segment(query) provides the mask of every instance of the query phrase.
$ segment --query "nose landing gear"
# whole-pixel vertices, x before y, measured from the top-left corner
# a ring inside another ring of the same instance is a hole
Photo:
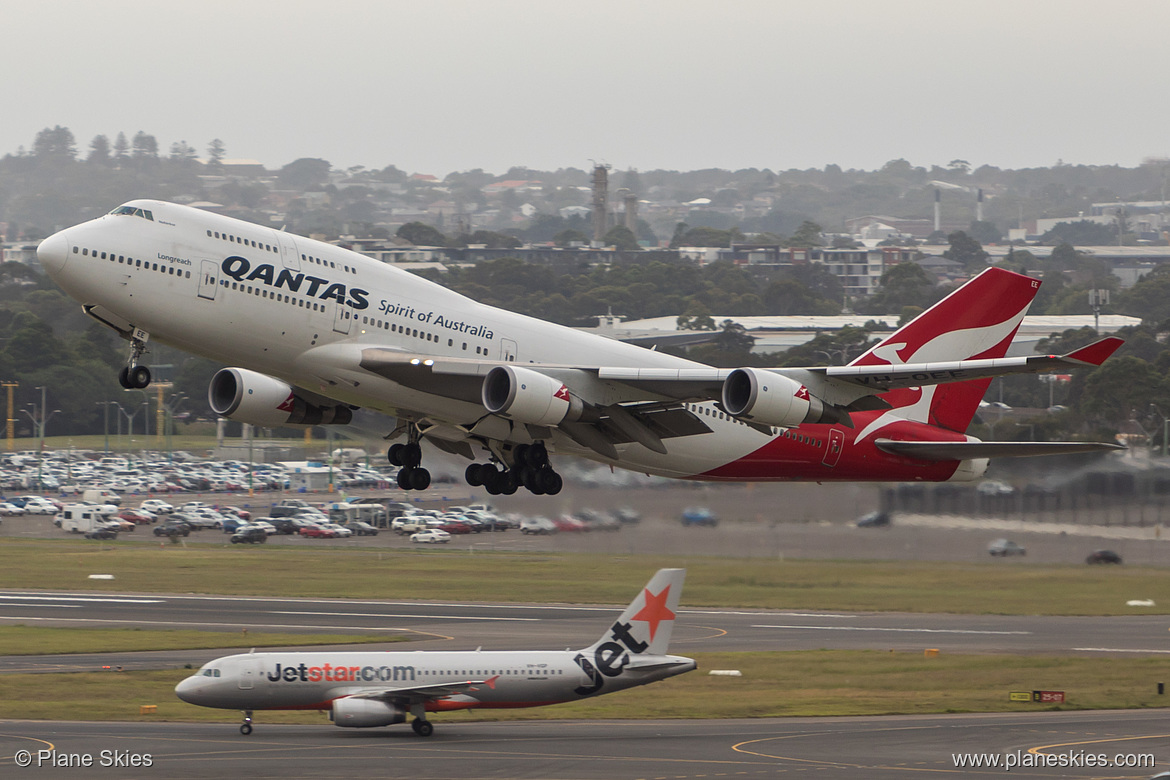
[[[148,367],[137,363],[146,350],[146,346],[149,339],[149,333],[141,329],[135,329],[131,338],[131,350],[126,366],[119,371],[119,384],[126,389],[143,389],[150,385],[151,379],[151,373]]]

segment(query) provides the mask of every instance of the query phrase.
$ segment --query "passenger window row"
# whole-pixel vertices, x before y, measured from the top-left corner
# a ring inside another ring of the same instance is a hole
[[[396,323],[376,319],[366,316],[362,316],[362,324],[367,325],[412,337],[425,339],[427,341],[437,343],[441,341],[440,336],[415,329],[400,326]],[[476,354],[488,355],[487,347],[476,346]],[[450,338],[446,341],[448,347],[454,347],[454,340]],[[462,350],[468,350],[468,342],[462,342]]]
[[[325,305],[277,292],[271,291],[264,287],[248,285],[232,281],[230,285],[230,289],[292,305],[302,308],[310,308],[314,311],[325,311]],[[229,280],[220,280],[219,285],[229,289]]]
[[[274,246],[253,240],[229,234],[219,232],[208,229],[206,232],[208,237],[213,237],[217,239],[226,240],[231,242],[253,247],[274,253],[278,253],[278,248]]]
[[[79,254],[83,256],[91,256],[95,258],[106,259],[126,266],[159,272],[169,275],[190,278],[191,272],[178,269],[173,265],[160,264],[147,261],[137,260],[110,252],[94,250],[73,245],[72,250],[73,254]]]

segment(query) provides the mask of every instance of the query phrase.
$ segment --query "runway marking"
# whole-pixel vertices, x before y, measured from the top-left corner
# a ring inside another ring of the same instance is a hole
[[[408,614],[373,613],[323,612],[293,611],[269,611],[267,614],[318,616],[347,616],[385,618],[413,619],[452,620],[487,621],[526,622],[541,622],[540,618],[477,617],[473,616],[412,615]]]
[[[23,735],[0,734],[0,737],[5,737],[15,739],[20,739],[38,742],[47,745],[49,750],[55,750],[55,746],[54,743],[41,739],[30,737]],[[15,754],[13,755],[0,757],[0,761],[6,761],[11,760],[15,761]]]
[[[1140,649],[1118,648],[1077,647],[1074,647],[1072,651],[1090,652],[1127,653],[1152,654],[1170,654],[1170,649]]]
[[[326,632],[341,630],[364,631],[386,631],[409,632],[413,629],[394,627],[341,626],[281,624],[238,623],[227,623],[196,621],[153,621],[116,619],[58,618],[0,615],[0,620],[45,621],[143,625],[198,626],[211,626],[233,628],[268,628],[291,629],[312,629]]]
[[[0,603],[0,607],[25,608],[75,608],[80,609],[83,605],[73,604],[10,604]]]
[[[767,625],[753,625],[752,628],[764,628],[806,630],[878,632],[891,632],[943,634],[984,635],[1032,635],[1030,631],[971,630],[967,629],[940,629],[918,628],[880,627],[841,626]]]
[[[1038,754],[1042,751],[1055,748],[1075,747],[1085,745],[1153,739],[1161,739],[1170,738],[1170,734],[1155,734],[1157,735],[1137,736],[1126,736],[1114,738],[1105,738],[1079,741],[1046,745],[1029,748],[1027,752],[1034,754]]]
[[[76,601],[85,602],[108,603],[151,604],[164,603],[164,599],[152,599],[117,597],[88,597],[68,595],[64,596],[40,595],[25,595],[0,593],[0,599],[7,600],[50,601]]]

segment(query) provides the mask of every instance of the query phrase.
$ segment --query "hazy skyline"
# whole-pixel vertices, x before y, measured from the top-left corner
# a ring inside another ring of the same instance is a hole
[[[0,0],[5,33],[0,53],[6,111],[0,126],[0,155],[30,148],[38,130],[60,124],[73,130],[81,158],[95,135],[146,132],[158,138],[161,153],[183,140],[203,155],[213,137],[223,140],[229,158],[250,158],[276,169],[301,157],[321,157],[340,168],[359,165],[438,175],[476,168],[499,174],[516,165],[538,169],[587,168],[593,159],[624,169],[880,167],[891,159],[943,166],[954,159],[1006,168],[1042,167],[1057,163],[1138,165],[1145,156],[1170,156],[1170,109],[1161,90],[1170,3],[1140,0],[1113,7],[1085,0],[828,0],[823,2],[655,0],[552,3],[535,0],[340,0],[327,4],[296,0],[210,0],[123,5],[70,0],[53,4]]]

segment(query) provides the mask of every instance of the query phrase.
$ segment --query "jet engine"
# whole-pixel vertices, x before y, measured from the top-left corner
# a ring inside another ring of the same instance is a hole
[[[332,705],[331,718],[335,726],[359,728],[387,726],[402,723],[406,720],[406,713],[401,707],[381,700],[351,697],[335,699]]]
[[[566,385],[558,380],[537,371],[508,365],[495,367],[486,375],[482,388],[482,403],[489,412],[501,415],[517,421],[536,425],[553,426],[565,421],[574,421],[580,418],[583,407],[581,400],[570,393]]]
[[[741,368],[732,371],[724,381],[721,398],[724,410],[735,417],[777,427],[792,427],[805,423],[838,423],[852,426],[847,413],[842,409],[825,403],[810,394],[804,386],[780,374],[753,368]]]
[[[293,425],[347,424],[353,419],[351,409],[344,405],[322,406],[305,401],[288,383],[263,374],[242,368],[224,368],[217,372],[209,385],[208,396],[210,406],[217,415],[250,424],[266,427]]]

